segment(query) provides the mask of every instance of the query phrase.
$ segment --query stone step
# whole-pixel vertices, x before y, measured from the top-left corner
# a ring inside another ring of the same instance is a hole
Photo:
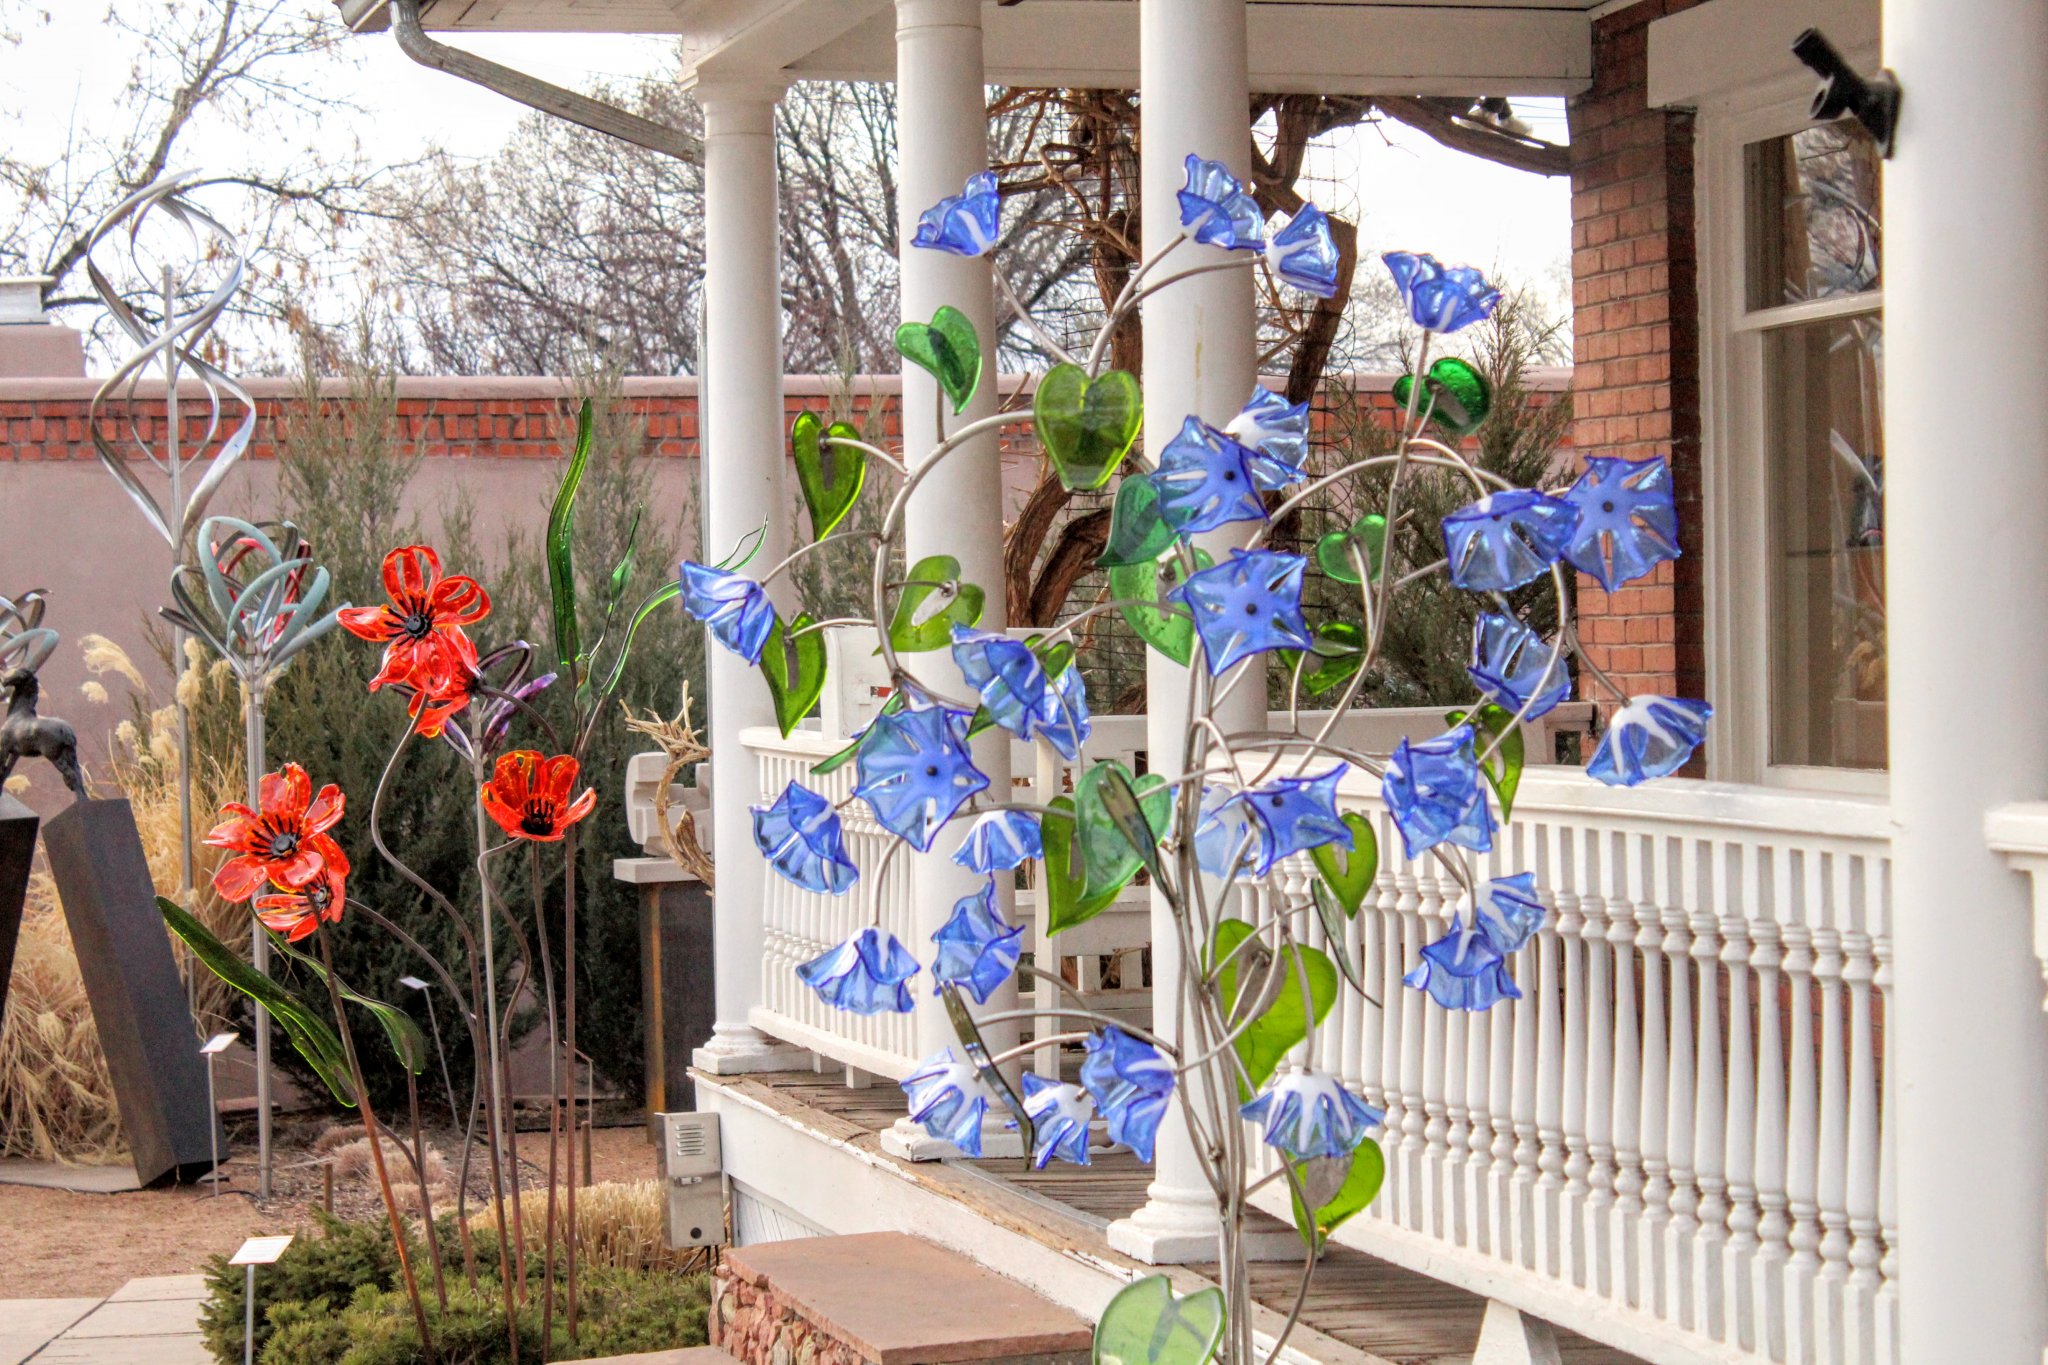
[[[712,1346],[704,1346],[608,1357],[602,1359],[601,1365],[737,1365],[736,1359],[723,1350]],[[563,1362],[560,1365],[600,1365],[596,1357],[584,1360]]]
[[[1014,1281],[920,1238],[898,1232],[801,1239],[727,1250],[717,1274],[711,1313],[711,1340],[746,1365],[1087,1365],[1092,1339],[1091,1324]]]

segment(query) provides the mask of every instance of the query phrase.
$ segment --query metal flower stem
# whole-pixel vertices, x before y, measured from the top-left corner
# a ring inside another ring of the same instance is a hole
[[[252,1031],[255,1056],[258,1127],[258,1198],[269,1199],[273,1188],[273,1123],[271,1073],[271,1022],[268,1010],[258,1002],[253,1008]],[[247,802],[251,810],[261,810],[261,783],[266,770],[265,709],[267,680],[259,674],[245,683],[243,701]],[[258,920],[252,923],[252,964],[258,973],[269,976],[270,944],[264,925]],[[188,766],[182,759],[189,751],[189,725],[181,702],[181,795],[189,807],[190,789]],[[190,853],[188,813],[186,852]]]
[[[498,1100],[488,1114],[487,1136],[496,1151],[504,1152],[507,1120],[504,1110],[509,1100],[500,1087],[500,1080],[504,1075],[499,1036],[498,977],[495,968],[495,945],[493,923],[493,887],[484,853],[489,846],[488,825],[482,802],[482,790],[485,779],[480,735],[477,745],[473,748],[471,764],[477,792],[474,802],[474,824],[479,853],[478,862],[481,928],[488,1062]]]

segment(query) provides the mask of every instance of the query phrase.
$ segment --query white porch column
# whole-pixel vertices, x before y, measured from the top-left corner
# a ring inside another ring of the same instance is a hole
[[[2048,1339],[2048,1167],[2039,1136],[2048,1129],[2048,1047],[2025,881],[1986,847],[1985,812],[2048,792],[2048,640],[2038,621],[2048,590],[2048,434],[2035,395],[2048,341],[2048,263],[2039,232],[2048,213],[2048,8],[2035,0],[1884,0],[1883,47],[1905,91],[1896,155],[1884,171],[1888,591],[1896,1020],[1887,1029],[1898,1085],[1898,1189],[1902,1359],[2008,1365],[2040,1361]],[[1955,377],[1965,376],[1970,418],[1958,427]]]
[[[705,325],[701,403],[706,561],[716,561],[765,523],[767,536],[750,569],[772,566],[787,553],[789,506],[784,477],[779,223],[773,110],[785,87],[778,79],[700,83],[695,93],[705,115]],[[764,1035],[749,1023],[749,1010],[761,1000],[763,880],[772,875],[754,847],[749,806],[758,798],[755,761],[738,738],[743,727],[774,724],[772,700],[752,666],[714,643],[706,649],[712,755],[714,844],[718,870],[714,926],[717,1019],[712,1040],[694,1052],[694,1065],[718,1075],[799,1066],[805,1054]]]
[[[946,196],[961,194],[966,179],[989,166],[980,0],[897,0],[898,191],[901,304],[904,319],[928,323],[941,304],[959,309],[973,323],[984,354],[981,388],[958,417],[930,374],[907,361],[903,365],[903,424],[906,458],[914,465],[929,455],[941,428],[952,431],[996,411],[996,318],[989,261],[911,246],[920,214]],[[927,555],[948,554],[960,561],[963,581],[980,585],[987,594],[980,629],[999,631],[1005,626],[1002,482],[997,440],[990,435],[953,454],[917,488],[905,515],[906,567]],[[984,879],[951,862],[966,826],[961,821],[940,834],[929,853],[911,857],[914,939],[906,945],[929,969],[917,978],[916,1037],[920,1057],[959,1043],[941,1003],[931,992],[932,935],[946,922],[958,900],[981,889]],[[994,728],[973,742],[976,765],[991,779],[987,799],[1007,800],[1010,789],[1010,737]],[[915,1159],[955,1155],[954,1149],[905,1120],[883,1136],[886,1150]],[[958,698],[972,695],[946,652],[939,651],[909,657],[911,671]],[[1021,1150],[1015,1137],[993,1127],[983,1140],[986,1153]],[[1014,982],[992,996],[982,1013],[1016,1007]],[[1016,1040],[1019,1030],[1010,1024],[988,1030],[988,1042],[998,1048]],[[1006,892],[1005,915],[1015,920]]]
[[[1242,178],[1249,175],[1246,0],[1141,0],[1140,75],[1143,223],[1142,252],[1149,260],[1181,231],[1176,196],[1185,181],[1184,160],[1190,154],[1223,162]],[[1250,271],[1232,270],[1197,276],[1149,298],[1143,306],[1146,451],[1155,461],[1190,412],[1220,427],[1245,404],[1256,378],[1253,283]],[[1177,1103],[1170,1106],[1158,1132],[1155,1169],[1146,1205],[1108,1230],[1112,1248],[1154,1265],[1215,1260],[1219,1225],[1215,1196],[1203,1176]],[[1148,749],[1151,770],[1169,774],[1183,771],[1189,671],[1147,651]],[[1182,974],[1174,923],[1162,897],[1152,899],[1152,966],[1155,1030],[1172,1041],[1173,1009]],[[1261,728],[1265,714],[1265,689],[1249,679],[1228,699],[1218,718],[1226,731]],[[1220,561],[1257,529],[1249,523],[1200,537],[1200,544]],[[1190,244],[1177,251],[1171,273],[1227,257],[1217,248]],[[1194,667],[1205,667],[1197,644]]]

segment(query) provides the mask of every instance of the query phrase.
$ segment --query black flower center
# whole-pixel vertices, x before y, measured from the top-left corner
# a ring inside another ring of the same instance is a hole
[[[927,765],[925,772],[925,776],[935,778],[939,776],[939,768],[935,765]]]
[[[1254,603],[1246,603],[1244,606],[1244,612],[1247,616],[1256,617],[1258,613],[1258,606]]]
[[[1237,473],[1233,470],[1228,470],[1223,473],[1223,482],[1230,483],[1237,481]]]
[[[433,619],[425,610],[414,610],[405,614],[399,618],[398,627],[401,633],[415,641],[425,640],[433,631]]]
[[[535,836],[551,835],[555,830],[555,802],[542,798],[535,798],[524,806],[521,822],[522,833]]]
[[[278,831],[271,834],[269,841],[269,856],[274,859],[281,860],[292,858],[296,853],[300,842],[299,835],[292,831]]]
[[[1603,513],[1612,514],[1615,510],[1615,503],[1611,500],[1607,500],[1602,502],[1602,509]]]

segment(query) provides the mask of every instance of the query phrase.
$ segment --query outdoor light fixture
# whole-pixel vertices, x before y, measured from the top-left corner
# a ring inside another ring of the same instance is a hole
[[[430,983],[418,977],[409,975],[399,978],[399,985],[420,992],[425,1000],[429,1017],[430,1029],[433,1033],[444,1077],[444,1085],[447,1092],[451,1121],[456,1120],[459,1116],[450,1072],[432,1001]]]
[[[1790,51],[1823,81],[1812,102],[1811,117],[1819,121],[1831,121],[1852,115],[1878,143],[1881,155],[1888,160],[1892,154],[1901,93],[1897,79],[1888,68],[1867,79],[1856,72],[1818,29],[1807,28],[1794,40]]]

